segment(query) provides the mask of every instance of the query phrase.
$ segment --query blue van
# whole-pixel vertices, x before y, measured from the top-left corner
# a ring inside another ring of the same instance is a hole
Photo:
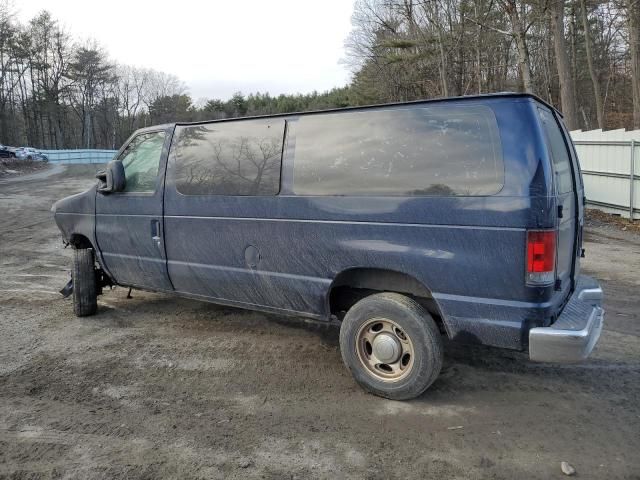
[[[533,361],[566,362],[586,359],[597,341],[603,325],[602,291],[595,281],[580,274],[585,196],[577,156],[559,113],[537,97],[526,94],[496,94],[302,113],[149,127],[134,133],[90,190],[58,201],[51,210],[66,242],[74,247],[72,279],[65,292],[73,295],[75,314],[94,315],[103,286],[115,285],[173,294],[220,304],[340,323],[341,357],[358,383],[371,392],[394,400],[418,397],[437,378],[443,361],[443,335],[453,340],[526,351]]]

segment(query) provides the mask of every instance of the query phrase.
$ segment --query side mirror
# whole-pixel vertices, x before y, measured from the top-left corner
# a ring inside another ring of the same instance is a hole
[[[121,161],[115,160],[111,160],[107,165],[106,169],[97,172],[96,177],[99,180],[98,191],[104,193],[122,192],[125,188],[126,182],[124,167]]]

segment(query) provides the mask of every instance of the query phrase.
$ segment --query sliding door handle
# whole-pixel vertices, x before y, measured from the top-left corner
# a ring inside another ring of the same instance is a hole
[[[152,240],[158,249],[162,251],[162,241],[160,223],[158,219],[151,219],[151,236]]]

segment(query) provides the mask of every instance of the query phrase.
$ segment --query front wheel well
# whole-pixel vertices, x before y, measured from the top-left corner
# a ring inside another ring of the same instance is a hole
[[[83,249],[94,248],[90,240],[85,236],[81,234],[72,234],[70,237],[69,242],[74,248],[79,249]]]

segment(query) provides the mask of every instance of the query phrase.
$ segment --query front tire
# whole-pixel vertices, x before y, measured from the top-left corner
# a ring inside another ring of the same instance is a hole
[[[386,292],[366,297],[355,304],[347,313],[341,326],[340,335],[340,344],[343,361],[357,382],[366,390],[376,395],[395,400],[407,400],[419,396],[433,383],[439,374],[443,363],[443,345],[440,332],[431,315],[419,304],[414,300],[401,294]]]
[[[97,310],[97,283],[93,249],[78,249],[74,248],[73,252],[72,278],[73,282],[73,302],[75,315],[79,317],[88,316],[95,314]]]

